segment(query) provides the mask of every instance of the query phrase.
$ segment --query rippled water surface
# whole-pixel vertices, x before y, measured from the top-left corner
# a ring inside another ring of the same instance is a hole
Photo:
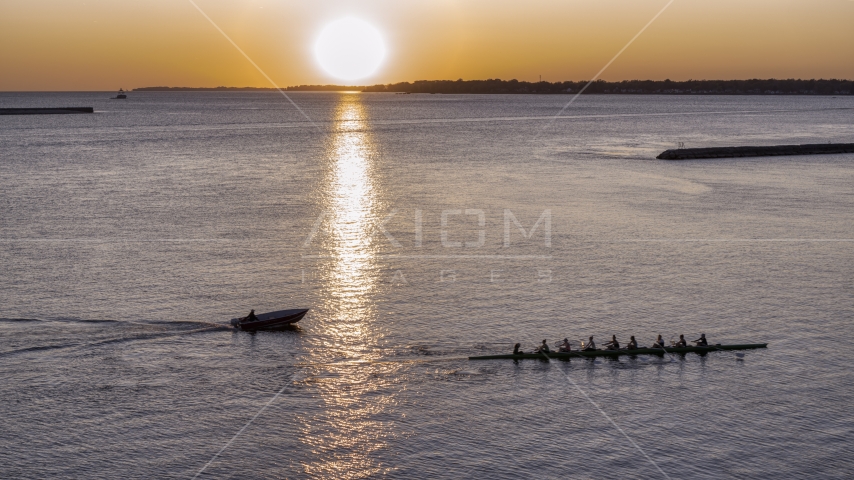
[[[105,93],[0,94],[0,107],[95,105],[96,115],[0,116],[0,478],[214,478],[521,478],[542,477],[711,478],[847,478],[854,467],[854,376],[844,347],[854,335],[854,154],[669,162],[653,160],[656,154],[683,141],[687,147],[854,141],[854,99],[825,97],[584,96],[552,123],[567,96],[473,96],[293,93],[310,122],[277,93],[130,93],[128,101],[110,101]],[[508,352],[517,341],[527,350],[545,340],[638,336],[640,344],[703,332],[715,343],[770,343],[768,350],[560,362],[469,361],[467,356]],[[229,318],[296,306],[313,309],[295,330],[250,334],[227,329]]]

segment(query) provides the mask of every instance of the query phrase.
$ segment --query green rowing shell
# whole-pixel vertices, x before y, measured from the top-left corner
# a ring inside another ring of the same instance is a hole
[[[727,350],[742,350],[764,348],[768,347],[766,342],[759,344],[748,344],[718,345],[703,347],[678,347],[652,348],[640,348],[632,350],[606,350],[584,351],[562,352],[551,352],[546,354],[549,358],[560,359],[566,359],[584,357],[613,357],[639,355],[664,355],[664,353],[704,353]],[[470,356],[469,360],[515,359],[543,359],[543,353],[525,353],[516,355],[512,354],[477,356]]]

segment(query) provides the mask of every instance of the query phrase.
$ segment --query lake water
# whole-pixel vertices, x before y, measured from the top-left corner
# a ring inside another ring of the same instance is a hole
[[[304,116],[278,93],[131,93],[126,101],[108,100],[110,93],[0,94],[0,106],[95,106],[96,115],[0,116],[0,478],[193,478],[303,478],[529,478],[535,477],[716,478],[849,478],[854,467],[854,371],[846,351],[854,332],[854,154],[665,162],[653,158],[666,148],[854,141],[854,97],[583,96],[552,123],[568,96],[465,96],[322,93],[292,93]],[[470,355],[510,352],[515,341],[530,349],[543,340],[619,337],[650,345],[655,336],[695,338],[702,332],[714,343],[770,343],[767,350],[589,361],[468,361]],[[250,334],[227,329],[229,318],[296,306],[313,309],[292,331]]]

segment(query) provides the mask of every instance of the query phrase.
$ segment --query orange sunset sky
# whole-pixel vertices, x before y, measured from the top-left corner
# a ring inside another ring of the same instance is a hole
[[[430,79],[477,79],[494,78],[550,81],[591,79],[669,0],[531,0],[523,3],[500,0],[297,1],[275,0],[194,0],[278,85],[345,83],[328,76],[314,60],[312,46],[324,24],[346,16],[360,17],[381,31],[388,50],[385,61],[373,76],[352,83],[369,84]],[[148,86],[271,86],[187,0],[0,0],[0,91],[39,90],[110,90]],[[608,80],[639,79],[854,78],[854,0],[676,0],[600,78]]]

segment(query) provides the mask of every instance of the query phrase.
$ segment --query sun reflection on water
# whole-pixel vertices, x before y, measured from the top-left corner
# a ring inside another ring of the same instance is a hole
[[[350,308],[366,308],[361,299],[376,287],[370,232],[371,222],[376,215],[376,199],[372,161],[375,155],[372,143],[366,132],[363,106],[356,95],[347,95],[338,109],[336,126],[331,155],[334,160],[328,210],[333,214],[332,254],[335,258],[330,271],[333,288],[330,292],[335,300]]]
[[[382,474],[388,471],[374,453],[386,447],[388,440],[395,435],[390,425],[388,409],[396,402],[383,378],[388,370],[398,368],[390,365],[369,363],[380,357],[378,346],[382,336],[377,321],[376,297],[379,286],[379,269],[376,256],[378,245],[372,237],[373,224],[379,214],[381,185],[376,150],[367,123],[366,112],[358,94],[343,94],[336,111],[335,127],[327,148],[327,171],[324,182],[324,206],[329,215],[326,235],[320,243],[324,253],[318,269],[321,276],[321,314],[313,317],[322,331],[312,348],[312,362],[332,362],[346,359],[364,361],[361,365],[327,365],[313,368],[306,382],[320,399],[317,409],[301,415],[301,439],[313,453],[303,465],[306,474],[345,478],[363,478]]]

